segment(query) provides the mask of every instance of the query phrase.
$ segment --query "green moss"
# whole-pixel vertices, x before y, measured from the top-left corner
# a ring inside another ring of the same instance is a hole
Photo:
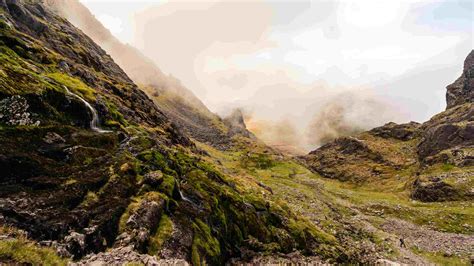
[[[133,212],[137,210],[139,206],[139,202],[135,199],[132,199],[132,202],[128,205],[126,209],[122,215],[119,220],[119,232],[122,233],[126,231],[126,224]]]
[[[80,80],[63,73],[55,72],[57,73],[50,73],[45,75],[50,78],[51,78],[60,84],[65,86],[72,92],[82,96],[84,98],[89,101],[95,101],[95,90],[91,88],[84,83]]]
[[[99,198],[95,192],[89,191],[85,197],[82,203],[80,204],[83,206],[89,206],[93,204],[98,202],[99,200]]]
[[[338,252],[336,248],[338,247],[337,239],[333,236],[317,228],[306,219],[304,217],[300,217],[297,219],[290,219],[288,225],[290,234],[296,239],[299,249],[304,250],[317,254],[323,258],[333,258],[337,257]],[[308,250],[308,247],[310,247],[312,242],[318,243],[316,250]]]
[[[164,198],[165,202],[165,205],[167,205],[169,200],[167,196],[159,192],[153,191],[149,192],[145,192],[144,194],[137,197],[132,198],[131,201],[125,210],[122,214],[119,220],[119,232],[122,233],[126,231],[126,224],[131,215],[138,209],[140,205],[143,200],[157,201],[157,202]]]
[[[67,186],[74,184],[78,183],[77,182],[77,180],[72,178],[70,179],[69,179],[62,185]]]
[[[217,260],[221,252],[219,242],[216,238],[211,235],[211,231],[208,225],[203,222],[197,218],[193,224],[193,232],[194,232],[192,248],[192,261],[193,265],[207,265],[206,259]]]
[[[84,165],[87,165],[93,162],[94,159],[90,157],[87,157],[83,162]]]
[[[163,181],[160,185],[159,189],[168,196],[171,197],[173,196],[173,190],[174,192],[176,182],[174,177],[173,177],[169,175],[165,174],[163,176]]]
[[[257,153],[246,153],[248,154],[242,154],[240,163],[242,168],[249,169],[253,168],[262,169],[268,169],[274,166],[276,164],[275,163],[271,156],[267,154]]]
[[[162,247],[165,241],[170,238],[173,232],[173,224],[171,220],[168,216],[164,214],[161,218],[156,232],[151,236],[149,241],[148,248],[148,254],[152,255],[156,255],[157,253]]]
[[[58,90],[58,88],[49,83],[45,78],[36,72],[37,70],[41,70],[41,68],[23,59],[9,47],[3,46],[0,40],[0,69],[2,74],[0,76],[0,92],[9,95],[39,94],[47,90]]]
[[[449,171],[453,170],[455,167],[454,165],[450,164],[445,164],[442,166],[442,170],[446,172]]]
[[[120,125],[127,126],[129,125],[127,120],[124,117],[119,111],[116,105],[109,101],[106,101],[106,104],[109,114],[113,120],[107,120],[105,124],[108,126],[114,127],[118,127]]]
[[[15,264],[21,264],[44,265],[67,265],[67,260],[61,258],[55,253],[53,249],[39,247],[30,242],[25,239],[9,239],[0,241],[0,261]]]
[[[127,266],[143,266],[146,265],[140,262],[128,262],[124,265]]]

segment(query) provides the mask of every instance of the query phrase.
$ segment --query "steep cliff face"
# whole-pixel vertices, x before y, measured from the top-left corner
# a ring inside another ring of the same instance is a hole
[[[411,194],[413,198],[425,201],[444,201],[449,200],[472,199],[474,195],[471,187],[474,182],[473,174],[474,158],[474,90],[472,74],[474,70],[474,53],[472,50],[465,60],[463,75],[447,88],[447,110],[435,116],[421,125],[413,122],[408,124],[399,125],[391,123],[356,136],[356,138],[340,138],[318,149],[303,157],[310,168],[326,177],[358,183],[378,182],[385,179],[403,176],[409,177],[408,184],[413,184]]]
[[[330,246],[335,240],[316,226],[308,223],[278,202],[269,202],[260,194],[252,191],[260,187],[222,173],[187,136],[174,126],[168,115],[139,89],[117,64],[104,51],[82,32],[38,1],[0,0],[0,234],[0,263],[47,263],[41,261],[42,255],[51,259],[51,252],[76,259],[111,248],[117,254],[141,258],[140,252],[162,257],[183,259],[198,265],[202,263],[221,264],[231,257],[239,257],[244,252],[290,252],[294,249],[313,254],[317,252],[327,259],[338,259],[342,251]],[[54,248],[54,252],[41,250],[27,241],[36,240],[40,245]]]
[[[418,153],[421,159],[425,161],[449,161],[458,165],[470,166],[474,165],[473,159],[472,149],[474,145],[474,51],[471,51],[465,60],[463,72],[461,76],[452,84],[447,87],[447,92],[446,96],[447,104],[447,110],[433,117],[427,122],[423,124],[423,138],[418,147]]]
[[[460,105],[464,103],[472,103],[474,100],[474,51],[471,51],[465,60],[464,65],[463,73],[455,82],[447,87],[446,99],[447,101],[447,109]]]

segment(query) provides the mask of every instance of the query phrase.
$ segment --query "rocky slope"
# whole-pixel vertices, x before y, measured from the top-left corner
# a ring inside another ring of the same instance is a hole
[[[473,125],[474,111],[472,74],[474,67],[474,52],[471,50],[465,61],[462,76],[454,83],[447,87],[447,109],[426,122],[421,124],[414,122],[403,124],[390,123],[352,137],[339,138],[299,158],[315,174],[324,177],[326,190],[336,196],[335,201],[347,204],[357,213],[356,218],[367,230],[392,243],[398,257],[388,259],[407,264],[469,265],[473,262],[472,251],[474,247],[474,172],[473,157],[474,145]],[[400,247],[400,239],[404,240],[406,247]]]
[[[473,185],[474,181],[474,85],[473,81],[474,65],[474,51],[471,51],[465,60],[463,73],[460,78],[447,87],[447,110],[435,116],[423,124],[411,123],[399,125],[392,123],[386,125],[361,134],[355,137],[340,138],[312,152],[303,158],[311,169],[326,177],[356,183],[368,183],[402,176],[409,177],[408,186],[412,186],[411,191],[412,198],[424,201],[444,201],[449,200],[474,199]]]
[[[39,263],[64,264],[65,260],[54,257],[59,255],[67,259],[79,260],[85,256],[86,263],[92,257],[87,255],[111,249],[111,254],[98,256],[107,260],[117,254],[148,261],[148,257],[137,255],[146,253],[165,259],[180,259],[196,264],[223,264],[228,258],[248,256],[264,252],[278,252],[287,253],[295,250],[329,260],[348,261],[353,259],[345,254],[332,235],[295,214],[281,202],[269,201],[254,191],[260,188],[258,184],[235,178],[218,167],[218,163],[207,159],[203,150],[196,147],[187,135],[174,126],[171,115],[153,102],[100,47],[82,32],[39,1],[0,0],[0,228],[0,263]],[[245,129],[237,116],[227,121],[241,131]],[[249,159],[248,164],[262,158],[258,157]]]
[[[237,131],[226,120],[222,120],[219,116],[209,111],[207,107],[189,90],[181,84],[179,80],[169,75],[165,75],[154,63],[133,47],[123,44],[112,35],[94,16],[90,11],[77,0],[48,0],[44,2],[59,14],[67,19],[84,32],[108,52],[117,63],[131,78],[141,88],[180,129],[191,137],[197,140],[221,149],[226,149],[235,144],[232,139],[236,134],[241,133],[245,136],[252,135],[246,129]]]

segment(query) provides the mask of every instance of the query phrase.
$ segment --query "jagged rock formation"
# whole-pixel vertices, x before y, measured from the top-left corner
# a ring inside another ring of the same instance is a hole
[[[464,63],[464,69],[460,78],[454,83],[447,87],[447,110],[437,115],[432,118],[422,126],[422,139],[418,146],[419,159],[428,164],[439,163],[449,163],[461,167],[474,165],[473,151],[474,147],[474,82],[473,78],[474,68],[474,51],[471,51]]]
[[[419,130],[420,124],[412,121],[412,122],[405,124],[398,124],[391,122],[381,127],[373,128],[375,129],[370,130],[370,133],[378,137],[387,138],[391,138],[399,140],[406,141],[416,138],[420,132]]]
[[[464,69],[462,75],[452,84],[447,87],[446,97],[447,103],[447,109],[460,105],[464,103],[472,103],[474,100],[474,51],[471,51],[467,57],[464,63]]]
[[[474,65],[474,51],[471,51],[464,62],[464,70],[460,78],[447,87],[447,110],[435,116],[423,124],[412,122],[400,125],[390,123],[363,133],[354,138],[340,138],[327,144],[303,157],[309,167],[325,177],[358,183],[373,182],[403,175],[411,176],[412,198],[424,201],[440,201],[466,199],[473,199],[474,193],[469,185],[474,183],[471,169],[474,164],[474,89],[473,81]]]

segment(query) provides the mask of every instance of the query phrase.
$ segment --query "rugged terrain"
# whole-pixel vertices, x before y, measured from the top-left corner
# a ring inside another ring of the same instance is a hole
[[[464,75],[448,88],[448,109],[424,124],[413,123],[398,125],[391,123],[354,137],[338,139],[301,158],[291,158],[268,147],[246,130],[242,116],[238,111],[224,120],[213,114],[179,82],[167,76],[134,49],[121,44],[84,10],[74,15],[71,8],[84,9],[78,2],[0,0],[0,263],[17,264],[170,264],[278,263],[351,263],[468,264],[474,249],[474,231],[472,147],[473,87],[473,52],[466,59]],[[405,239],[406,247],[399,247],[399,238]],[[66,17],[85,32],[73,26]],[[110,56],[95,41],[104,47]]]
[[[241,126],[234,127],[235,123],[227,119],[223,120],[217,115],[209,111],[207,107],[189,90],[181,84],[179,80],[170,75],[166,75],[150,60],[133,47],[123,44],[112,35],[90,12],[86,7],[76,0],[48,0],[44,2],[60,15],[66,18],[83,31],[104,49],[130,77],[160,108],[182,131],[192,138],[211,145],[220,149],[227,149],[234,144],[231,138],[238,132],[250,137],[251,133],[245,129],[241,130]]]
[[[123,247],[129,248],[136,252],[182,259],[198,264],[202,263],[221,264],[229,257],[239,257],[244,250],[267,251],[284,251],[296,249],[311,253],[320,250],[327,258],[338,259],[342,252],[324,244],[335,240],[318,228],[309,224],[278,204],[268,204],[262,196],[247,193],[244,186],[202,159],[205,153],[180,131],[157,105],[141,91],[101,48],[83,33],[39,1],[23,1],[1,0],[1,48],[1,98],[0,163],[2,187],[0,201],[1,224],[6,232],[0,253],[1,261],[24,263],[39,263],[43,259],[52,259],[50,250],[34,254],[27,249],[37,250],[28,241],[32,240],[55,249],[62,257],[78,260],[88,254]],[[98,114],[99,124],[92,124],[94,113]],[[289,241],[281,243],[281,237]]]
[[[463,73],[459,79],[447,87],[447,109],[423,124],[414,122],[399,125],[391,123],[353,137],[340,138],[331,142],[303,157],[309,168],[325,177],[356,184],[366,184],[392,181],[395,176],[399,181],[404,180],[405,185],[410,187],[411,198],[426,202],[463,200],[470,201],[474,199],[473,187],[474,183],[474,104],[472,99],[474,92],[474,52],[470,52],[465,61]]]

